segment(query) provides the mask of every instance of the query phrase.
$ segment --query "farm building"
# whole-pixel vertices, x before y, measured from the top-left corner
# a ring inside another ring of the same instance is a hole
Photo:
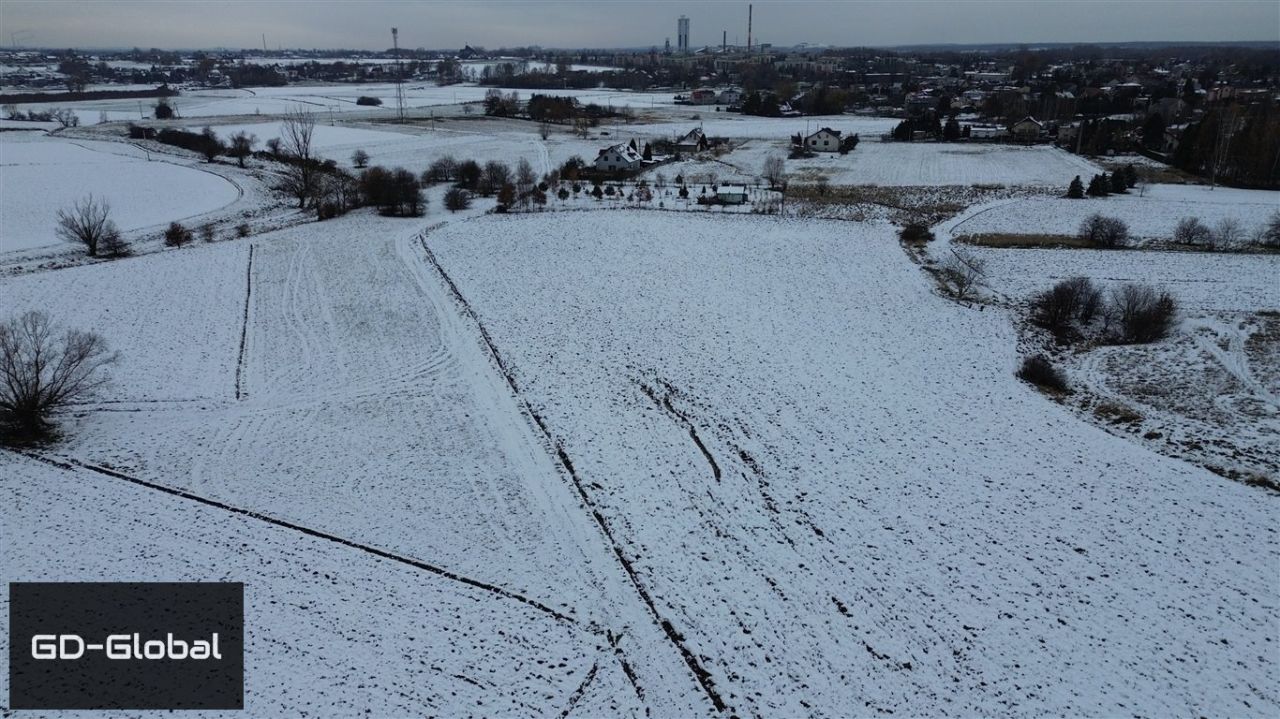
[[[747,201],[747,191],[745,186],[741,185],[722,185],[717,190],[717,198],[721,203],[734,205],[743,204]]]

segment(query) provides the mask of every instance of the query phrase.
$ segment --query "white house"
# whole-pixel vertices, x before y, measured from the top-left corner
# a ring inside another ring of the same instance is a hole
[[[595,169],[605,171],[632,171],[637,170],[641,167],[642,156],[637,150],[626,143],[621,143],[604,149],[600,151],[594,163]]]
[[[694,153],[706,148],[706,143],[704,131],[700,128],[694,128],[676,141],[676,150],[681,153]]]
[[[807,149],[817,152],[838,152],[840,148],[841,136],[841,131],[831,129],[824,127],[809,135],[804,140],[804,144]]]
[[[717,99],[718,103],[728,105],[735,105],[741,102],[743,95],[741,91],[735,88],[728,88],[720,92]]]

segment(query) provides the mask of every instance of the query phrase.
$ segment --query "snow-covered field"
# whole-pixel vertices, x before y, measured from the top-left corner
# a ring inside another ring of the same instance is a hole
[[[1126,195],[1115,195],[1102,199],[1072,200],[1061,198],[1035,198],[1007,204],[977,214],[954,229],[956,235],[1016,234],[1074,235],[1085,217],[1097,213],[1123,220],[1134,237],[1147,240],[1171,240],[1178,221],[1186,217],[1196,217],[1211,228],[1224,218],[1238,221],[1246,233],[1251,234],[1266,222],[1270,215],[1280,210],[1280,193],[1270,191],[1215,188],[1199,185],[1178,185],[1154,184]]]
[[[271,194],[273,163],[206,165],[176,149],[87,139],[120,129],[0,133],[0,303],[5,313],[39,307],[65,326],[98,330],[120,354],[108,389],[58,416],[66,437],[35,452],[55,464],[0,450],[0,581],[233,580],[246,582],[247,714],[648,717],[869,715],[1276,716],[1280,623],[1278,508],[1269,495],[1103,430],[1015,379],[1019,338],[1007,311],[964,307],[941,297],[883,220],[909,185],[942,217],[967,204],[1042,192],[1099,169],[1056,148],[878,142],[896,120],[842,116],[817,121],[864,137],[855,152],[786,163],[795,183],[874,184],[864,222],[768,217],[739,212],[624,210],[625,199],[551,199],[549,212],[485,216],[491,198],[458,215],[441,210],[442,187],[430,188],[425,219],[382,218],[365,209],[318,224]],[[543,141],[534,122],[457,117],[434,128],[352,120],[356,95],[392,96],[386,84],[191,92],[176,102],[184,117],[212,117],[217,132],[279,136],[279,119],[253,117],[304,105],[317,111],[316,151],[345,165],[356,148],[379,164],[421,171],[437,157],[530,162],[539,174],[614,142],[676,136],[695,126],[744,142],[729,154],[662,166],[663,175],[749,182],[805,123],[670,107],[670,93],[579,92],[582,100],[652,109],[648,122],[605,124],[583,140],[558,127]],[[1188,310],[1186,335],[1147,354],[1118,347],[1070,368],[1102,386],[1124,367],[1219,352],[1204,381],[1180,374],[1174,395],[1216,394],[1220,412],[1197,414],[1182,437],[1217,422],[1249,437],[1248,451],[1267,452],[1276,421],[1280,368],[1260,361],[1280,325],[1257,310],[1280,308],[1278,255],[977,249],[995,294],[1020,300],[1068,275],[1169,287]],[[60,269],[47,256],[56,209],[91,191],[108,197],[123,230],[150,232],[172,219],[217,217],[219,242],[169,251],[149,234],[133,258]],[[1151,187],[1147,197],[1086,201],[1082,207],[1125,207],[1154,226],[1186,207],[1245,209],[1261,218],[1268,194]],[[1067,222],[1056,200],[1020,199],[954,220],[952,231]],[[485,87],[408,87],[413,108],[481,100]],[[1111,386],[1119,396],[1162,388],[1158,367]],[[689,210],[664,187],[650,204]],[[249,219],[257,235],[232,241],[231,225]],[[198,499],[165,494],[138,482],[177,489]]]
[[[634,559],[636,567],[729,706],[739,714],[782,715],[857,713],[940,714],[1270,714],[1280,703],[1267,678],[1275,672],[1277,509],[1254,490],[1147,451],[1078,421],[1014,379],[1015,337],[1002,313],[966,310],[937,297],[903,255],[887,226],[616,212],[484,219],[443,229],[428,240],[475,309],[532,405],[565,448],[589,494]]]
[[[998,291],[1024,300],[1066,278],[1083,275],[1107,287],[1128,283],[1141,283],[1159,286],[1172,292],[1186,309],[1198,311],[1227,310],[1245,312],[1280,308],[1280,255],[1262,254],[1171,252],[1136,250],[1049,249],[1004,249],[973,247],[972,253],[986,261],[987,282]]]
[[[811,159],[787,161],[788,171],[794,173],[797,181],[812,181],[824,176],[834,185],[854,185],[871,184],[892,186],[998,184],[1007,185],[1066,186],[1075,175],[1089,175],[1102,170],[1086,160],[1050,146],[1021,147],[1012,145],[911,142],[884,142],[862,135],[862,142],[847,155],[823,154]],[[750,165],[757,168],[764,160],[760,156]],[[782,152],[785,148],[778,146],[774,152]]]
[[[339,114],[356,112],[366,115],[370,113],[391,116],[395,114],[395,86],[391,83],[330,85],[292,85],[270,88],[235,89],[188,89],[168,101],[181,118],[247,115],[278,115],[300,106],[319,112]],[[26,104],[22,109],[40,111],[63,107],[75,110],[84,124],[96,124],[100,112],[106,111],[110,120],[138,119],[142,113],[148,117],[155,100],[120,99]],[[482,101],[489,88],[473,84],[442,86],[420,82],[404,84],[406,108],[418,110]],[[556,94],[576,97],[581,102],[617,107],[631,107],[639,110],[674,106],[674,92],[652,92],[640,93],[600,88],[556,90]],[[355,105],[360,96],[378,97],[383,103],[380,107]],[[531,91],[516,90],[523,97],[527,97]]]
[[[61,139],[30,132],[0,132],[0,214],[4,215],[0,232],[0,252],[59,244],[55,232],[56,212],[89,194],[108,200],[114,221],[126,232],[174,220],[185,219],[226,206],[240,197],[238,188],[222,177],[191,167],[164,162],[148,162],[140,151],[123,144]]]

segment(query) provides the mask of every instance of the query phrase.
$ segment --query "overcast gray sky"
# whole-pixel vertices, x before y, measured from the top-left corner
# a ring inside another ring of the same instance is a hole
[[[724,29],[732,42],[746,43],[748,2],[599,0],[584,1],[432,2],[421,0],[271,0],[129,1],[1,0],[0,5],[0,43],[9,44],[11,33],[24,33],[23,45],[69,47],[260,48],[264,31],[268,47],[381,49],[390,46],[389,27],[398,25],[403,47],[454,48],[466,44],[490,47],[528,45],[551,47],[660,47],[668,36],[675,45],[676,18],[683,13],[691,19],[691,45],[719,44]],[[775,2],[755,1],[754,37],[780,45],[802,43],[879,46],[922,43],[960,43],[1177,40],[1280,40],[1280,0],[847,0]]]

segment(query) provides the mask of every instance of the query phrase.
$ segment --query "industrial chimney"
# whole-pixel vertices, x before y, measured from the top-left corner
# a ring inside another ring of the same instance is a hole
[[[749,3],[748,10],[748,23],[747,46],[748,53],[750,53],[752,46],[752,20],[753,6]]]

